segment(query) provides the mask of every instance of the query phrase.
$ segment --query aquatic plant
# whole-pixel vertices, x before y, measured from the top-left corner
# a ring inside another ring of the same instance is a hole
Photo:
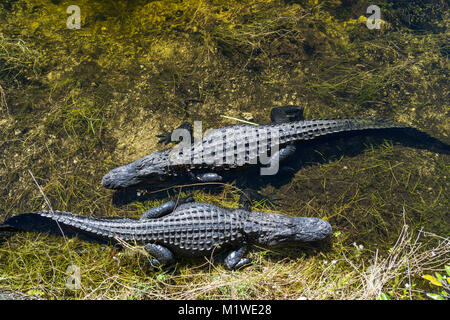
[[[365,1],[261,1],[107,1],[77,0],[81,13],[81,29],[70,29],[66,27],[68,1],[17,0],[0,2],[0,120],[0,221],[13,215],[46,208],[45,200],[28,172],[32,172],[53,208],[89,215],[138,217],[144,210],[162,202],[156,199],[117,207],[112,204],[113,193],[101,187],[100,180],[108,170],[162,148],[155,135],[187,121],[202,120],[204,129],[230,124],[250,114],[254,123],[267,123],[271,107],[294,103],[305,107],[306,118],[355,116],[387,118],[417,127],[447,142],[449,129],[448,114],[448,4],[444,1],[379,1],[383,23],[381,29],[368,30]],[[308,149],[309,157],[287,185],[265,187],[261,192],[282,198],[279,209],[264,203],[253,204],[260,209],[298,216],[313,216],[327,219],[336,231],[330,241],[316,246],[306,246],[289,252],[265,251],[254,253],[254,264],[244,272],[229,272],[208,262],[182,262],[173,270],[148,271],[145,255],[131,244],[124,251],[71,239],[65,240],[46,235],[18,234],[0,243],[0,288],[57,299],[63,298],[148,299],[154,298],[223,299],[331,299],[377,299],[384,296],[393,299],[427,299],[431,288],[422,276],[440,274],[449,258],[441,243],[441,254],[434,260],[427,256],[442,238],[448,239],[448,156],[412,148],[381,139],[368,139],[363,144],[350,140]],[[195,199],[235,208],[240,194],[235,185],[228,185],[219,193],[196,190]],[[80,266],[81,290],[67,289],[68,266]],[[401,247],[395,245],[407,224],[409,232]],[[164,191],[163,195],[178,196],[179,188]]]

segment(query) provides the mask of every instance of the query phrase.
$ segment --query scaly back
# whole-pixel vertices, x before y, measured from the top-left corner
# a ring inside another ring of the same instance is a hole
[[[340,132],[375,129],[396,128],[402,128],[408,126],[387,120],[347,118],[349,119],[316,119],[257,126],[251,125],[235,125],[213,130],[200,141],[188,146],[181,144],[173,148],[171,152],[171,164],[177,164],[188,165],[192,168],[200,169],[211,165],[215,167],[232,168],[245,165],[261,163],[261,156],[271,156],[274,145],[281,149],[288,144],[313,139],[318,137]]]

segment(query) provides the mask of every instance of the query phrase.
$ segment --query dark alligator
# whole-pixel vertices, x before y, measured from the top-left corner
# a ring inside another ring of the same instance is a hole
[[[113,169],[103,177],[102,183],[105,187],[113,189],[121,189],[141,184],[161,184],[165,181],[171,181],[183,175],[188,175],[188,180],[196,182],[209,182],[222,181],[223,175],[229,172],[256,166],[267,169],[276,167],[278,163],[296,152],[296,146],[322,137],[331,136],[341,133],[358,133],[370,131],[383,131],[383,129],[403,129],[413,131],[412,138],[418,140],[420,134],[430,136],[406,125],[387,120],[356,118],[303,120],[302,108],[294,106],[286,106],[273,109],[271,115],[272,123],[267,125],[235,125],[212,130],[202,139],[193,143],[182,143],[171,149],[167,149],[153,153],[131,163]],[[449,147],[435,139],[448,153]],[[185,129],[186,133],[189,139],[189,131]]]
[[[93,218],[60,211],[43,211],[27,215],[38,215],[56,221],[63,226],[67,226],[102,239],[120,240],[141,243],[153,258],[149,261],[154,265],[164,265],[171,264],[178,257],[206,256],[223,251],[226,255],[224,261],[225,268],[236,269],[250,263],[250,259],[246,257],[247,249],[254,244],[265,247],[293,244],[301,242],[322,240],[330,234],[332,229],[329,223],[321,219],[315,218],[293,217],[276,214],[271,214],[243,209],[232,210],[215,206],[207,203],[187,202],[177,205],[176,201],[169,201],[145,212],[140,219],[120,218]],[[7,220],[0,227],[0,231],[28,230],[21,226],[20,214]]]

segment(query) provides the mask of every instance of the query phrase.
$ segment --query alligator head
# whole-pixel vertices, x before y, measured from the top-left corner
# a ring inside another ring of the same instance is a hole
[[[322,240],[330,235],[332,231],[331,225],[326,221],[318,218],[302,217],[292,217],[280,215],[268,215],[260,212],[252,211],[250,220],[244,226],[244,230],[248,237],[257,244],[270,247],[288,244],[294,244],[300,242],[305,242]]]
[[[136,161],[113,169],[104,176],[102,180],[102,185],[107,188],[114,189],[120,189],[139,184],[143,182],[152,183],[165,181],[169,176],[168,166],[169,152],[170,150],[166,149],[166,150],[155,152]]]

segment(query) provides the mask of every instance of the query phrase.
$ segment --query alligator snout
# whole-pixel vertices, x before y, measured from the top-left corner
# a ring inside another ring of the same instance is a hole
[[[135,170],[134,170],[133,166],[127,165],[122,166],[113,169],[104,176],[102,180],[102,185],[107,188],[112,189],[119,189],[128,187],[139,183],[142,181],[138,177]]]
[[[297,226],[296,239],[298,241],[315,241],[322,240],[330,235],[332,231],[332,227],[327,221],[317,218],[309,218],[302,217],[298,218],[293,218],[296,222]]]

